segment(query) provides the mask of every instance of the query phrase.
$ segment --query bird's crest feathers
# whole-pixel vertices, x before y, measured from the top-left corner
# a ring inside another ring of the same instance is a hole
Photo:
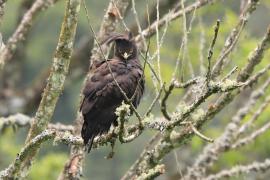
[[[114,41],[119,40],[125,40],[131,42],[133,41],[133,36],[131,32],[127,33],[129,34],[121,34],[117,33],[111,34],[100,43],[103,44],[107,44],[107,45]]]

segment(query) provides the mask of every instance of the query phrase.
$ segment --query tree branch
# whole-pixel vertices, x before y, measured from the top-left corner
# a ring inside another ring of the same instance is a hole
[[[69,133],[57,132],[54,130],[45,130],[38,135],[32,139],[25,145],[17,156],[13,163],[9,165],[9,167],[2,171],[0,171],[0,178],[4,180],[13,179],[14,179],[14,174],[19,173],[20,169],[20,168],[23,164],[22,163],[26,161],[28,157],[32,155],[32,149],[36,149],[40,147],[43,143],[49,140],[54,140],[55,143],[63,143],[69,145],[76,145],[81,146],[83,145],[83,141],[80,137],[76,137],[72,135]]]
[[[57,2],[59,0],[37,0],[32,6],[25,14],[20,24],[12,36],[11,36],[6,44],[6,46],[3,50],[0,55],[0,71],[4,68],[5,62],[9,60],[11,58],[17,47],[17,43],[23,40],[30,29],[34,20],[39,13],[45,10],[49,7]]]
[[[67,0],[66,6],[66,10],[64,20],[62,25],[58,44],[56,49],[50,74],[47,85],[44,91],[41,102],[37,111],[33,122],[31,125],[26,142],[30,142],[33,138],[42,132],[47,126],[52,116],[57,102],[60,94],[62,91],[66,75],[68,71],[70,60],[70,58],[73,46],[73,42],[75,35],[77,24],[77,17],[80,7],[80,0]],[[22,160],[22,161],[18,166],[19,170],[11,171],[10,177],[11,176],[15,178],[22,176],[21,172],[25,172],[22,174],[26,175],[32,163],[30,162],[33,160],[39,149],[39,144],[31,148],[27,154]],[[37,8],[41,8],[43,4],[49,5],[48,2],[41,2],[38,0],[39,3],[31,7],[36,7],[30,9],[30,11]],[[28,19],[25,23],[29,23]]]
[[[5,131],[6,128],[10,126],[15,127],[23,127],[27,126],[31,127],[30,126],[33,121],[33,118],[25,115],[23,114],[18,113],[7,117],[0,117],[0,133]],[[68,131],[72,132],[73,130],[73,126],[69,125],[65,125],[60,123],[53,124],[51,123],[49,124],[48,125],[48,129],[53,129],[59,131]]]
[[[265,161],[261,162],[254,162],[248,165],[238,165],[228,170],[224,170],[216,174],[210,175],[202,180],[216,180],[221,179],[226,177],[226,178],[241,174],[246,174],[252,172],[262,172],[262,173],[268,170],[269,170],[270,166],[270,161],[269,159],[265,159]]]
[[[157,164],[160,160],[174,148],[179,146],[189,140],[194,134],[191,129],[182,129],[182,132],[172,135],[165,133],[163,136],[153,149],[149,155],[145,156],[145,160],[141,162],[137,165],[136,169],[140,174],[140,171],[146,171]],[[254,67],[262,60],[264,52],[270,47],[264,45],[269,43],[269,30],[268,30],[263,39],[255,50],[251,52],[251,57],[255,58],[249,58],[249,62],[247,63],[246,68],[239,73],[238,78],[242,80],[241,82],[246,81],[250,76],[253,71]],[[199,129],[205,122],[213,117],[222,109],[233,100],[234,97],[241,92],[242,92],[241,88],[237,88],[238,90],[233,93],[229,92],[224,94],[219,102],[208,108],[206,112],[200,114],[195,121],[194,126]],[[173,122],[172,127],[180,122],[185,118],[212,93],[208,90],[199,98],[187,109]],[[264,68],[264,69],[256,74],[252,77],[250,79],[242,88],[246,87],[252,84],[267,71],[268,68]],[[247,71],[248,68],[248,73],[245,77],[242,73]]]
[[[165,15],[158,21],[153,22],[149,27],[143,30],[141,34],[146,38],[148,38],[155,34],[156,32],[156,26],[158,26],[160,28],[166,24],[166,22],[170,22],[178,18],[183,16],[183,12],[185,12],[185,14],[188,14],[192,12],[196,9],[198,9],[208,4],[215,2],[215,0],[197,0],[196,2],[188,6],[183,10],[177,10],[178,8],[177,9],[172,11],[172,13],[170,12]],[[141,41],[142,37],[139,35],[137,35],[135,39],[137,43],[138,42]]]
[[[251,14],[255,11],[258,4],[259,0],[250,0],[247,6],[240,17],[240,18],[237,24],[233,29],[230,34],[227,38],[224,46],[213,68],[212,73],[213,77],[211,78],[216,78],[221,72],[224,67],[224,63],[225,63],[228,56],[233,50],[235,46],[239,39],[240,35],[248,20]]]

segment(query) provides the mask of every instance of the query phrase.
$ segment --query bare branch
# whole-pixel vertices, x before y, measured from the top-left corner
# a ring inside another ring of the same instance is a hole
[[[191,123],[188,124],[191,126],[191,127],[193,131],[197,136],[206,141],[210,142],[214,142],[214,140],[208,137],[207,137],[198,131],[195,126]]]
[[[15,174],[19,173],[21,166],[23,166],[23,162],[27,161],[28,157],[32,155],[32,150],[30,149],[35,149],[39,148],[42,143],[54,137],[55,136],[55,132],[53,131],[44,131],[39,135],[34,138],[27,143],[27,144],[21,151],[17,156],[14,162],[6,169],[2,172],[0,172],[0,177],[4,179],[14,179],[15,175]]]
[[[254,107],[257,101],[260,97],[264,95],[264,91],[268,86],[270,84],[266,84],[261,87],[257,90],[253,92],[250,96],[249,100],[245,103],[245,106],[239,109],[236,114],[232,118],[231,122],[227,125],[222,135],[212,144],[207,145],[203,150],[202,152],[196,160],[192,167],[188,169],[188,174],[184,177],[187,179],[191,178],[194,179],[199,179],[203,177],[204,177],[204,173],[206,172],[206,168],[207,168],[213,164],[213,162],[218,160],[219,155],[223,152],[230,150],[233,142],[237,139],[238,133],[237,135],[238,130],[237,129],[239,128],[241,120],[251,111],[252,107]]]
[[[163,90],[164,90],[164,88],[165,84],[163,84],[160,89],[154,100],[152,102],[145,114],[144,117],[147,117],[151,112],[154,106],[158,101],[159,100]]]
[[[173,89],[176,88],[188,88],[189,86],[194,84],[197,83],[198,78],[194,78],[184,83],[179,83],[179,82],[175,80],[174,79],[171,83],[167,91],[164,86],[164,90],[165,94],[161,101],[161,112],[162,112],[164,117],[168,120],[171,120],[171,118],[168,112],[167,111],[167,107],[166,102],[172,92]]]
[[[253,114],[252,118],[241,126],[238,131],[237,134],[238,136],[242,134],[251,127],[251,126],[258,118],[261,114],[267,107],[269,105],[270,101],[269,97],[267,97],[265,101],[261,104],[257,111]],[[263,94],[265,93],[261,93],[258,95]]]
[[[0,117],[0,132],[3,132],[6,128],[10,126],[15,127],[23,127],[27,126],[31,127],[30,126],[33,121],[33,118],[25,115],[23,114],[18,113],[18,114],[13,115],[6,117]],[[72,132],[73,130],[73,126],[69,125],[65,125],[60,123],[55,123],[57,124],[48,124],[48,129],[53,129],[59,131],[68,131]]]
[[[66,9],[64,20],[62,26],[58,44],[56,49],[51,71],[46,88],[45,88],[43,96],[41,102],[37,111],[29,132],[26,142],[30,142],[33,138],[42,132],[47,126],[52,116],[57,102],[60,94],[62,91],[66,75],[68,71],[71,54],[73,46],[73,42],[75,35],[77,23],[77,15],[80,9],[80,0],[72,0],[74,1],[67,0]],[[25,175],[27,175],[28,170],[31,166],[31,162],[35,157],[38,152],[40,143],[29,150],[27,154],[24,158],[22,162],[18,165],[18,169],[12,172],[9,176],[16,177],[22,177],[21,171]],[[40,2],[35,6],[39,5],[38,7],[44,3],[43,0],[41,3],[39,0],[36,2]],[[49,5],[46,1],[45,5]]]
[[[204,66],[204,52],[206,40],[205,39],[205,32],[204,28],[205,30],[203,23],[202,18],[199,14],[198,18],[199,22],[199,26],[201,30],[200,35],[200,44],[199,48],[200,52],[199,56],[200,64],[200,74],[204,74],[206,71],[205,67]]]
[[[216,63],[213,68],[212,73],[213,78],[218,77],[216,76],[220,75],[221,71],[222,70],[227,57],[233,50],[236,44],[237,43],[241,33],[247,22],[250,16],[255,10],[258,4],[258,1],[260,0],[250,0],[248,4],[240,18],[237,24],[233,29],[230,34],[227,38],[224,46],[218,58]]]
[[[267,123],[260,128],[256,130],[250,135],[239,140],[234,144],[233,144],[231,148],[234,149],[241,147],[255,141],[256,138],[264,133],[268,130],[269,130],[270,126],[270,123]]]
[[[241,92],[245,88],[249,85],[249,86],[253,84],[253,83],[257,81],[257,79],[267,72],[270,68],[270,64],[265,68],[260,71],[253,76],[251,78],[250,76],[254,69],[254,67],[262,61],[264,52],[269,49],[269,47],[265,45],[269,43],[270,43],[270,38],[269,27],[264,37],[257,47],[251,52],[251,56],[249,56],[253,58],[248,58],[248,62],[245,66],[245,68],[241,70],[237,77],[237,81],[243,82],[247,80],[249,77],[249,82],[244,85],[242,89],[240,87],[240,90],[236,91],[232,94],[233,93],[226,93],[226,94],[222,96],[220,100],[214,104],[213,108],[209,108],[205,114],[200,118],[198,118],[197,127],[200,126],[210,119],[234,99],[235,96]]]
[[[231,169],[227,170],[224,170],[216,174],[210,175],[202,180],[216,180],[221,179],[226,177],[226,178],[234,176],[241,174],[246,174],[251,172],[255,172],[259,173],[260,172],[264,172],[268,170],[269,170],[270,166],[270,161],[269,159],[265,159],[265,161],[261,162],[254,162],[248,165],[237,165]]]
[[[19,171],[20,171],[20,167],[24,164],[21,164],[26,161],[28,157],[32,155],[32,150],[30,149],[35,149],[40,147],[43,143],[49,140],[53,140],[57,143],[62,143],[70,145],[72,145],[70,144],[82,146],[83,144],[83,140],[79,137],[80,138],[71,135],[70,133],[60,133],[53,130],[45,130],[38,135],[32,139],[25,145],[17,156],[13,163],[9,165],[9,167],[2,171],[0,171],[0,178],[3,179],[14,179],[14,174]]]
[[[154,148],[152,152],[146,156],[144,161],[139,163],[137,170],[142,169],[145,171],[150,168],[154,166],[168,153],[173,149],[178,146],[187,141],[187,140],[194,135],[190,129],[183,129],[183,131],[174,135],[166,134],[163,137],[157,144]],[[196,121],[194,125],[196,128],[200,128],[206,121],[210,119],[216,114],[225,106],[232,101],[234,97],[242,91],[238,90],[233,93],[227,93],[221,98],[219,102],[208,108],[208,110],[200,115],[195,121]],[[254,68],[258,63],[253,62],[261,62],[263,56],[256,56],[256,54],[263,54],[267,50],[266,46],[257,45],[259,47],[252,52],[254,58],[249,61],[246,66],[253,68],[248,68],[252,71],[247,76],[243,77],[241,72],[237,77],[240,78],[244,81],[248,79]],[[168,127],[174,127],[174,125],[179,124],[185,118],[208,97],[210,96],[209,92],[205,91],[207,92],[201,95],[196,102],[195,102],[183,112],[178,116],[176,118],[173,122],[172,126]],[[247,87],[248,85],[252,84],[268,70],[268,67],[260,71],[252,77],[250,79],[247,83],[242,84],[243,87]],[[260,44],[264,44],[269,40],[266,40],[269,35],[267,32]],[[168,126],[166,123],[162,126]],[[172,144],[175,142],[177,144]]]
[[[238,76],[238,81],[240,82],[244,82],[250,75],[253,71],[255,66],[260,63],[264,56],[265,51],[269,49],[270,47],[270,26],[269,26],[265,35],[263,38],[263,39],[257,47],[250,55],[248,59],[249,62],[240,73]]]
[[[144,158],[147,154],[152,145],[157,142],[161,136],[161,133],[157,132],[159,133],[157,133],[150,139],[148,143],[144,148],[143,152],[141,154],[135,162],[125,174],[121,179],[122,180],[128,180],[133,176],[136,174],[136,170],[141,162],[145,159]]]
[[[208,54],[207,61],[208,59],[208,67],[206,77],[206,81],[208,87],[209,85],[210,80],[211,78],[211,60],[212,58],[214,45],[215,45],[218,34],[220,24],[220,20],[217,20],[216,25],[214,28],[214,35],[209,49]]]
[[[22,19],[21,23],[20,24],[12,36],[11,36],[6,44],[6,46],[3,50],[0,55],[0,71],[4,66],[6,61],[7,61],[11,58],[17,47],[18,42],[23,41],[26,35],[29,31],[32,25],[34,20],[39,13],[45,10],[49,7],[57,2],[59,0],[37,0],[27,12]]]
[[[230,78],[238,69],[237,65],[236,67],[235,67],[220,81],[225,81],[225,80]]]
[[[165,165],[157,165],[148,172],[147,173],[143,173],[139,176],[134,178],[136,178],[138,180],[153,179],[158,176],[164,173],[165,171]]]
[[[142,31],[142,35],[143,34],[145,38],[151,37],[155,32],[156,34],[155,28],[156,30],[156,25],[157,23],[159,28],[165,25],[167,20],[169,22],[174,20],[182,16],[184,11],[187,15],[188,14],[192,12],[196,9],[198,9],[208,4],[215,2],[215,0],[197,0],[196,2],[188,6],[183,10],[173,11],[173,13],[169,13],[165,15],[158,21],[153,22],[150,27]],[[139,34],[135,39],[137,42],[141,40],[142,37]]]

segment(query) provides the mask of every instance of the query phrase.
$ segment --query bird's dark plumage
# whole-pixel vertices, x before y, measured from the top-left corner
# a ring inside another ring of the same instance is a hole
[[[96,65],[92,76],[88,80],[83,92],[84,98],[80,109],[83,115],[84,121],[81,133],[85,145],[88,145],[88,151],[90,151],[92,146],[93,141],[96,136],[105,133],[109,130],[111,125],[117,126],[117,117],[115,113],[116,108],[120,106],[124,98],[119,88],[115,82],[113,76],[121,88],[126,94],[129,99],[135,94],[132,104],[137,108],[144,90],[144,79],[143,70],[140,64],[137,54],[137,48],[130,35],[115,35],[110,37],[103,43],[108,43],[115,42],[114,58],[101,62]],[[108,66],[110,66],[112,73],[110,71]]]

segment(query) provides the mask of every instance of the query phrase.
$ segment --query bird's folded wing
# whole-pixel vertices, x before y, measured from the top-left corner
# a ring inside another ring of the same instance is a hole
[[[143,93],[144,87],[144,79],[141,79],[143,75],[141,70],[137,69],[128,70],[123,63],[114,64],[113,61],[110,62],[111,68],[113,73],[110,72],[106,64],[102,64],[99,68],[98,67],[91,78],[89,78],[86,86],[83,92],[84,96],[85,96],[80,108],[83,114],[87,113],[94,107],[104,107],[109,106],[113,103],[119,103],[124,100],[122,93],[117,85],[116,86],[115,79],[118,84],[130,99],[135,92],[136,94],[133,103],[135,107],[139,104],[139,101]]]

